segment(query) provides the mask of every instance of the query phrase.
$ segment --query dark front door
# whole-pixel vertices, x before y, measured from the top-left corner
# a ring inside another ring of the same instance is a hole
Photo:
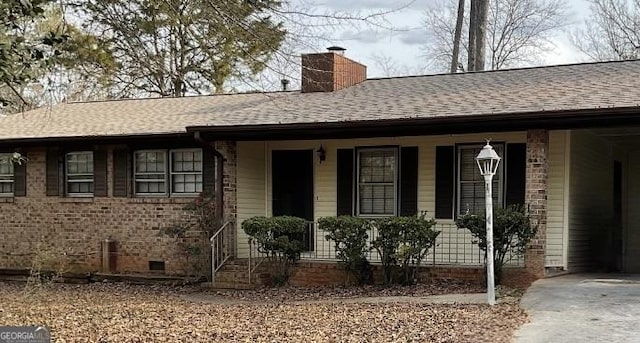
[[[313,178],[314,154],[313,150],[276,150],[272,152],[272,216],[288,215],[302,218],[312,222],[314,217],[313,208],[314,195],[313,192]],[[307,250],[313,250],[313,230],[308,230],[309,233],[305,235],[304,239]]]
[[[622,220],[623,186],[622,182],[623,178],[622,162],[618,161],[614,161],[613,200],[614,216],[612,238],[612,256],[609,267],[610,271],[617,272],[622,271],[623,249]]]

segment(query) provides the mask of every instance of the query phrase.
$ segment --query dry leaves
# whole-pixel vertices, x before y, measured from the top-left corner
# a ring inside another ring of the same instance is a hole
[[[48,325],[56,342],[301,342],[508,342],[514,330],[526,320],[524,312],[512,303],[491,307],[484,305],[438,305],[407,303],[387,304],[362,304],[288,303],[280,300],[254,303],[203,303],[183,301],[181,296],[195,291],[190,288],[172,288],[161,286],[135,286],[123,284],[103,284],[75,285],[53,284],[37,292],[24,293],[22,284],[0,283],[0,324],[5,325]],[[317,299],[324,296],[317,289],[308,298]],[[304,290],[298,289],[296,297],[300,297]],[[254,291],[252,295],[258,297],[259,291]]]
[[[241,300],[264,301],[273,301],[277,302],[334,299],[341,299],[361,297],[413,296],[423,296],[458,293],[480,293],[485,292],[485,288],[475,284],[460,282],[439,282],[435,281],[430,283],[426,283],[409,286],[401,286],[397,285],[387,287],[379,285],[370,285],[358,287],[301,287],[289,286],[277,288],[261,288],[254,290],[227,290],[205,291],[206,293],[229,298]]]

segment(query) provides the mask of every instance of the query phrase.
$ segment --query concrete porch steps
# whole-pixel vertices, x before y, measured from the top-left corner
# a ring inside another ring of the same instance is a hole
[[[234,260],[228,261],[220,268],[216,274],[214,283],[210,285],[212,288],[223,289],[252,289],[264,284],[268,281],[269,275],[259,266],[251,275],[251,283],[249,279],[249,274],[248,259],[238,259]]]

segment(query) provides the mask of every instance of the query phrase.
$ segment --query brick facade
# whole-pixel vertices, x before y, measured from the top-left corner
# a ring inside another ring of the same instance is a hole
[[[347,88],[360,83],[366,80],[366,66],[350,59],[338,53],[330,52],[325,53],[307,54],[303,54],[301,59],[302,63],[301,88],[301,93],[314,92],[332,92]]]
[[[310,287],[344,285],[346,279],[345,272],[339,264],[332,262],[316,262],[300,261],[295,267],[290,279],[290,284],[297,286]],[[435,266],[431,266],[427,265],[420,268],[418,275],[419,282],[441,281],[442,282],[463,282],[485,286],[485,271],[483,267],[463,266],[447,266],[443,265]],[[513,287],[524,288],[528,287],[531,281],[528,277],[523,277],[524,273],[522,268],[507,268],[503,269],[503,277],[502,284]],[[377,284],[382,284],[384,280],[383,272],[380,265],[373,265],[374,281]]]
[[[232,223],[231,226],[232,227],[231,234],[227,236],[227,248],[231,252],[231,256],[236,256],[236,242],[237,218],[237,186],[236,161],[237,157],[236,146],[236,141],[219,141],[215,143],[215,149],[222,154],[224,159],[223,178],[223,190],[224,194],[223,198],[224,210],[224,222],[228,221]]]
[[[2,226],[0,245],[0,268],[30,268],[35,257],[43,257],[56,263],[64,262],[64,270],[71,272],[97,272],[102,270],[101,243],[107,239],[116,241],[117,254],[116,273],[149,273],[149,261],[164,261],[166,274],[184,274],[188,268],[185,258],[174,238],[158,234],[161,229],[190,221],[189,213],[183,207],[194,199],[188,197],[156,198],[131,197],[127,198],[113,197],[113,165],[112,148],[108,149],[108,164],[107,171],[108,197],[72,197],[46,196],[45,188],[46,172],[46,148],[31,148],[22,150],[29,159],[27,165],[27,197],[0,198],[0,221]],[[225,216],[235,217],[235,143],[223,142],[220,147],[226,159],[224,173],[225,187]],[[193,231],[187,234],[187,241],[205,243],[197,232]]]
[[[537,233],[528,246],[525,258],[525,265],[526,269],[532,278],[539,278],[544,276],[545,270],[545,254],[547,219],[547,197],[548,163],[549,133],[545,130],[528,130],[527,135],[526,181],[525,192],[525,202],[528,207],[531,218],[532,224],[537,226]]]

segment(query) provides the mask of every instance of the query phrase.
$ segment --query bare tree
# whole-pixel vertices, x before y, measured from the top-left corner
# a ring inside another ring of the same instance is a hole
[[[464,21],[465,0],[459,0],[457,14],[453,45],[450,73],[456,73],[458,69],[459,63],[459,59],[460,45],[462,33],[462,29]]]
[[[477,37],[476,37],[478,30],[477,28],[478,24],[477,22],[478,18],[478,4],[477,0],[470,0],[470,9],[469,26],[468,30],[469,34],[469,39],[468,43],[467,56],[468,61],[467,66],[468,71],[473,71],[476,69],[476,65]]]
[[[488,64],[485,68],[492,70],[537,63],[542,53],[552,48],[551,38],[568,23],[567,8],[566,0],[488,0],[487,23],[485,44],[486,48],[485,58]],[[426,56],[432,66],[438,70],[450,70],[450,63],[452,59],[455,34],[455,25],[457,17],[457,0],[438,0],[425,14],[424,23],[427,29],[430,39],[426,47]],[[461,63],[468,62],[469,47],[464,45],[459,54]],[[462,29],[463,35],[469,32],[469,17],[465,17],[465,24]]]
[[[623,60],[640,58],[640,0],[590,0],[591,15],[585,22],[584,27],[573,32],[571,39],[578,49],[594,61]]]
[[[371,58],[375,67],[380,70],[383,77],[400,76],[401,74],[401,68],[397,62],[390,56],[380,52],[377,52],[373,54],[372,53]]]
[[[474,0],[478,2],[478,7],[476,13],[476,29],[475,40],[476,38],[475,47],[475,67],[474,71],[480,71],[485,69],[485,65],[486,43],[485,44],[487,30],[488,8],[489,0]]]
[[[382,52],[377,52],[370,55],[370,59],[373,63],[371,64],[382,73],[380,76],[385,77],[393,77],[413,75],[420,75],[425,73],[425,67],[419,65],[409,66],[405,64],[399,62],[392,57]]]
[[[290,79],[292,88],[300,82],[300,52],[312,52],[337,43],[335,33],[344,28],[393,30],[385,17],[410,5],[412,1],[406,0],[390,5],[382,4],[374,9],[354,10],[345,5],[335,9],[311,0],[282,1],[278,0],[234,0],[230,1],[204,0],[179,1],[175,0],[130,1],[66,0],[72,2],[83,15],[77,15],[88,31],[106,39],[119,67],[110,77],[109,94],[134,97],[151,95],[178,96],[189,94],[206,94],[214,92],[255,91],[275,90],[280,88],[280,79]],[[277,23],[276,27],[262,24]]]

